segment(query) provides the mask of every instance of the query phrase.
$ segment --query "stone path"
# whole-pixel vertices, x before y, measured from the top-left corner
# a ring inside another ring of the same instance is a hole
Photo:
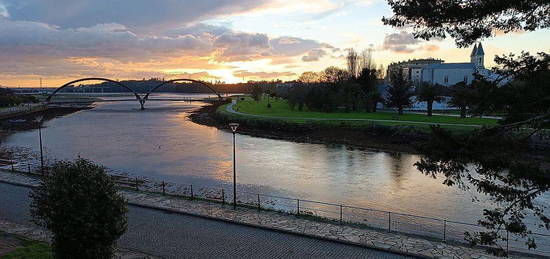
[[[244,113],[236,111],[232,108],[235,104],[232,103],[226,106],[226,111],[233,114],[244,116],[254,117],[258,118],[279,119],[294,119],[298,120],[319,121],[363,121],[380,122],[399,123],[408,124],[431,125],[451,126],[470,127],[479,128],[483,127],[479,125],[465,124],[443,123],[421,122],[415,121],[393,120],[368,119],[361,119],[343,118],[339,119],[331,118],[320,118],[298,117],[276,116],[272,116],[252,114]]]
[[[239,207],[234,211],[232,206],[213,202],[186,199],[143,192],[124,190],[120,191],[131,205],[157,209],[171,212],[187,214],[229,222],[289,233],[297,234],[372,248],[409,255],[431,258],[494,258],[481,249],[472,248],[407,236],[389,232],[311,220],[284,213],[269,211],[259,211],[255,209]],[[0,171],[0,182],[12,183],[31,187],[39,184],[40,179],[23,174]],[[25,231],[34,233],[35,230],[28,229]],[[40,231],[35,233],[39,235]]]
[[[30,239],[50,243],[51,239],[51,234],[37,227],[18,224],[0,220],[0,231],[10,234],[21,236]],[[117,248],[115,254],[114,259],[154,259],[155,257],[139,252],[133,251],[127,249]]]

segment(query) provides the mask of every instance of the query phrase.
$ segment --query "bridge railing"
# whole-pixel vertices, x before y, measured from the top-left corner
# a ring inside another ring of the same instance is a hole
[[[372,208],[354,206],[292,197],[288,197],[237,190],[237,206],[264,211],[272,211],[339,224],[347,224],[362,228],[368,228],[448,242],[466,244],[464,237],[465,232],[479,232],[486,229],[478,224],[397,212]],[[161,195],[180,197],[224,204],[232,204],[232,188],[227,186],[210,186],[194,184],[188,184],[154,180],[142,177],[132,177],[126,174],[119,174],[112,174],[120,188],[149,192]],[[531,233],[523,237],[510,234],[503,230],[499,233],[503,237],[498,243],[501,248],[511,252],[519,252],[545,256],[550,254],[550,234],[544,233]],[[3,167],[5,172],[23,173],[40,177],[40,162],[35,160],[12,161],[0,159],[0,167]],[[537,249],[527,249],[526,242],[530,238],[537,240]]]

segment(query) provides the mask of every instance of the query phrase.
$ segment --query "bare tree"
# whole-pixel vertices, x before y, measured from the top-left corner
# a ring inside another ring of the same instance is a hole
[[[360,61],[358,53],[352,48],[348,50],[347,61],[347,66],[349,75],[352,79],[356,79],[358,75],[358,72]]]

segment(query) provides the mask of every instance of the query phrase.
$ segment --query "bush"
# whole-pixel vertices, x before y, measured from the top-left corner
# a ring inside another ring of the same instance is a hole
[[[117,192],[116,183],[112,177],[107,174],[105,168],[80,158],[73,162],[67,161],[58,162],[53,165],[51,174],[46,175],[39,187],[32,191],[31,214],[35,223],[45,227],[54,234],[53,243],[53,249],[56,258],[78,258],[82,259],[95,258],[112,258],[116,241],[127,229],[127,208],[124,198]]]

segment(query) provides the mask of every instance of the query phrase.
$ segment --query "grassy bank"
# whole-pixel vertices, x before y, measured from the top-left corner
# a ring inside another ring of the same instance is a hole
[[[253,115],[268,116],[263,118],[251,116],[232,114],[226,111],[227,105],[220,106],[217,112],[226,117],[238,120],[257,120],[264,121],[268,120],[294,124],[305,124],[303,123],[315,124],[319,126],[345,126],[351,128],[363,128],[375,125],[384,126],[400,126],[413,127],[422,132],[427,132],[432,124],[450,124],[440,126],[457,131],[468,131],[484,125],[496,125],[498,120],[485,118],[462,118],[454,116],[436,115],[429,117],[423,114],[407,114],[399,115],[395,112],[381,111],[375,113],[357,112],[352,112],[348,113],[342,112],[326,113],[314,111],[310,111],[305,108],[301,111],[291,109],[286,100],[270,98],[271,108],[267,108],[268,100],[264,97],[259,101],[255,101],[251,98],[247,98],[243,101],[240,100],[234,107],[235,110],[241,113]],[[358,120],[356,121],[351,121],[347,119]]]
[[[13,235],[5,234],[7,233],[0,232],[0,239],[8,237],[18,239],[18,247],[13,251],[8,253],[0,256],[1,259],[29,258],[38,259],[54,259],[51,247],[47,243],[38,241],[31,240],[17,236]]]

